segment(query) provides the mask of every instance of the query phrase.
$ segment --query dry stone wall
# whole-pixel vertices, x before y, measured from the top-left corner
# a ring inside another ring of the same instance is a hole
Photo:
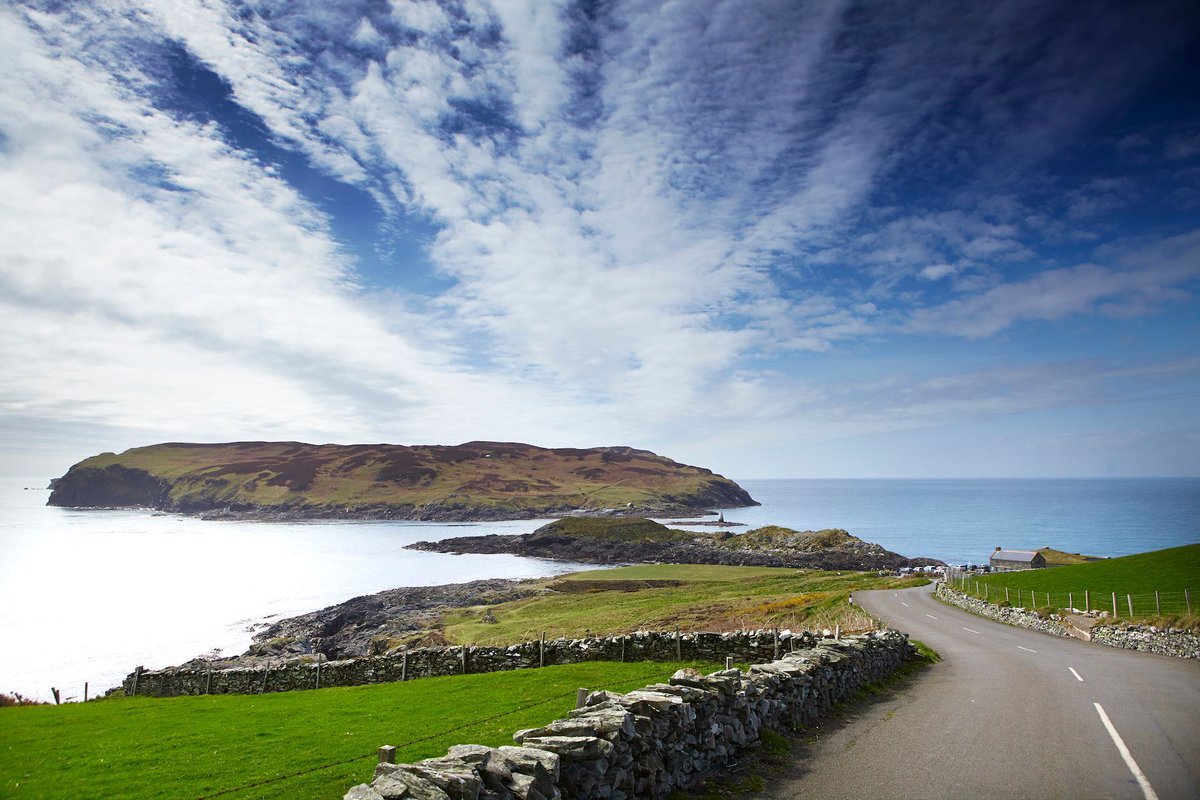
[[[811,631],[758,631],[719,633],[638,632],[622,636],[534,641],[503,647],[426,647],[380,656],[316,663],[292,663],[266,668],[136,670],[124,679],[119,691],[127,695],[170,696],[212,694],[248,694],[298,690],[334,686],[351,686],[405,680],[421,677],[481,673],[592,661],[722,661],[729,656],[740,662],[761,663],[788,652],[813,648],[819,636]]]
[[[1067,638],[1071,635],[1061,621],[1058,615],[1052,614],[1047,618],[1021,608],[1002,607],[971,596],[949,586],[943,582],[939,582],[935,590],[936,596],[940,599],[977,615],[997,620],[1015,626],[1027,628]]]
[[[1178,657],[1200,659],[1200,636],[1188,631],[1124,623],[1096,625],[1088,631],[1087,640],[1094,643]],[[937,596],[944,601],[975,614],[1010,624],[1062,636],[1071,635],[1058,614],[1052,614],[1046,619],[1023,609],[1000,607],[961,592],[943,583],[938,583],[936,590]]]
[[[757,741],[764,729],[798,728],[813,722],[863,685],[886,678],[915,654],[904,633],[888,630],[830,641],[751,667],[748,672],[728,670],[702,675],[693,670],[679,670],[666,682],[625,694],[598,691],[589,694],[583,707],[544,727],[514,733],[518,747],[455,746],[445,756],[410,764],[379,764],[372,783],[352,787],[343,800],[393,800],[398,797],[425,800],[625,800],[629,798],[663,798],[676,789],[690,786],[734,761],[741,750]]]

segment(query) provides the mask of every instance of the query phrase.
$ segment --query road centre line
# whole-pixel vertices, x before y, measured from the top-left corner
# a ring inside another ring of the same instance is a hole
[[[1126,764],[1141,788],[1146,800],[1158,800],[1157,796],[1146,777],[1134,759],[1103,708],[1099,703],[1095,702],[1093,704],[1109,734]]]
[[[1026,651],[1037,654],[1037,651],[1035,650],[1018,645],[1018,649],[1026,650]]]
[[[938,618],[930,614],[927,613],[924,615],[932,619],[937,620]]]
[[[1071,673],[1075,676],[1078,681],[1083,682],[1083,679],[1079,673],[1072,667],[1068,667]]]
[[[974,634],[981,635],[980,632],[963,626],[963,630],[965,630]]]

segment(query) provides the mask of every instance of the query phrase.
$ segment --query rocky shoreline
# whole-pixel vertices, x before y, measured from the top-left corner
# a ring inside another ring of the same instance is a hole
[[[560,520],[548,524],[529,534],[455,537],[433,542],[422,541],[407,545],[409,549],[444,553],[501,554],[610,565],[644,562],[776,567],[831,570],[889,570],[942,563],[932,559],[905,557],[839,530],[798,532],[783,528],[769,527],[741,534],[678,531],[659,526],[640,534],[609,535],[575,531],[569,520]]]

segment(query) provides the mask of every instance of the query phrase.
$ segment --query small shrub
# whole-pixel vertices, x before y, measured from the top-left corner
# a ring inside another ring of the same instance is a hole
[[[760,744],[764,752],[770,756],[783,757],[790,753],[791,747],[789,740],[784,736],[776,731],[764,728],[761,732],[760,737]]]

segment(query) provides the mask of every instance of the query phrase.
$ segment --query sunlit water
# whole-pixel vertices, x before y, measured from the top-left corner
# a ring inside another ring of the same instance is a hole
[[[144,511],[75,511],[44,506],[48,495],[44,479],[0,480],[0,690],[48,699],[52,685],[68,696],[81,697],[85,680],[94,694],[117,684],[136,665],[161,668],[215,650],[239,654],[249,643],[254,626],[388,588],[449,583],[492,577],[537,577],[577,569],[577,565],[499,555],[443,555],[402,549],[411,542],[452,536],[532,532],[542,521],[465,524],[376,522],[266,523],[201,520]],[[754,525],[777,524],[802,530],[839,527],[907,556],[929,556],[955,563],[984,561],[995,546],[1056,548],[1105,556],[1117,556],[1200,541],[1200,480],[838,481],[834,480],[740,481],[763,506],[725,511],[726,518]]]

